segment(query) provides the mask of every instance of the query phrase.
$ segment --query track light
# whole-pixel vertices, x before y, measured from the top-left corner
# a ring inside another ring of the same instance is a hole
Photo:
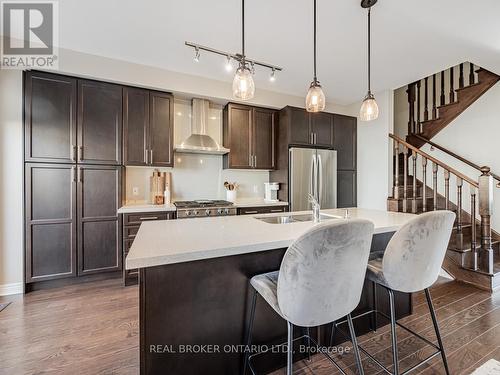
[[[231,63],[231,59],[229,55],[228,54],[227,59],[225,66],[225,70],[228,72],[231,72],[233,69],[233,67]]]
[[[273,68],[271,73],[269,79],[271,82],[275,82],[276,80],[276,78],[275,69]]]
[[[199,48],[195,48],[195,55],[194,60],[195,62],[199,62],[200,58],[200,53]]]

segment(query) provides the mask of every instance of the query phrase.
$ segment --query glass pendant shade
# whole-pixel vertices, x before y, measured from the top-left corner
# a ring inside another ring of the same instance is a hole
[[[306,110],[309,112],[319,112],[325,110],[325,96],[322,89],[320,83],[314,80],[311,84],[306,97]]]
[[[374,97],[370,92],[365,98],[362,104],[360,111],[360,120],[363,121],[370,121],[374,120],[378,118],[379,112],[378,106]]]
[[[240,65],[235,74],[232,87],[233,92],[233,96],[238,99],[245,100],[249,100],[253,98],[255,93],[255,86],[251,71],[244,65]]]

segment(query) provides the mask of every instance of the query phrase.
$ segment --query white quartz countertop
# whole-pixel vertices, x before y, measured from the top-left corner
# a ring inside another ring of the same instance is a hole
[[[314,222],[296,222],[285,224],[270,224],[254,218],[261,216],[279,216],[284,214],[268,214],[262,215],[227,216],[219,217],[169,220],[143,222],[133,243],[126,259],[126,269],[142,268],[177,263],[269,250],[288,247],[299,236],[313,226]],[[375,226],[375,234],[395,231],[412,218],[413,214],[389,212],[380,210],[353,208],[349,210],[350,218],[363,218],[372,221]],[[345,209],[321,210],[322,213],[344,217]]]
[[[176,207],[172,204],[166,205],[161,205],[141,204],[126,204],[118,209],[117,214],[129,213],[150,212],[159,212],[172,211],[176,211]]]
[[[234,202],[234,206],[237,207],[241,208],[248,207],[259,207],[280,206],[287,206],[289,202],[282,201],[272,202],[266,201],[262,198],[240,198],[242,199],[238,199]]]

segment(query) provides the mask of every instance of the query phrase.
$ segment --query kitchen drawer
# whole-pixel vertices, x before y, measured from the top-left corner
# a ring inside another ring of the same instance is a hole
[[[287,210],[287,206],[266,206],[262,207],[250,207],[238,208],[238,215],[242,215],[259,214],[273,213],[286,212]]]
[[[123,222],[125,226],[134,225],[140,225],[143,221],[166,220],[173,218],[173,213],[169,212],[148,212],[146,213],[138,213],[124,214],[124,218]]]
[[[141,226],[137,225],[135,226],[124,226],[123,231],[123,238],[124,240],[136,238],[135,237],[140,227]]]

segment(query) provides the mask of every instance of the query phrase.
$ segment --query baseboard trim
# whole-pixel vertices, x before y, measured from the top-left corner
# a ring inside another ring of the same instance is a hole
[[[22,294],[24,291],[22,282],[18,283],[2,284],[0,284],[0,296],[4,296],[16,294]]]

